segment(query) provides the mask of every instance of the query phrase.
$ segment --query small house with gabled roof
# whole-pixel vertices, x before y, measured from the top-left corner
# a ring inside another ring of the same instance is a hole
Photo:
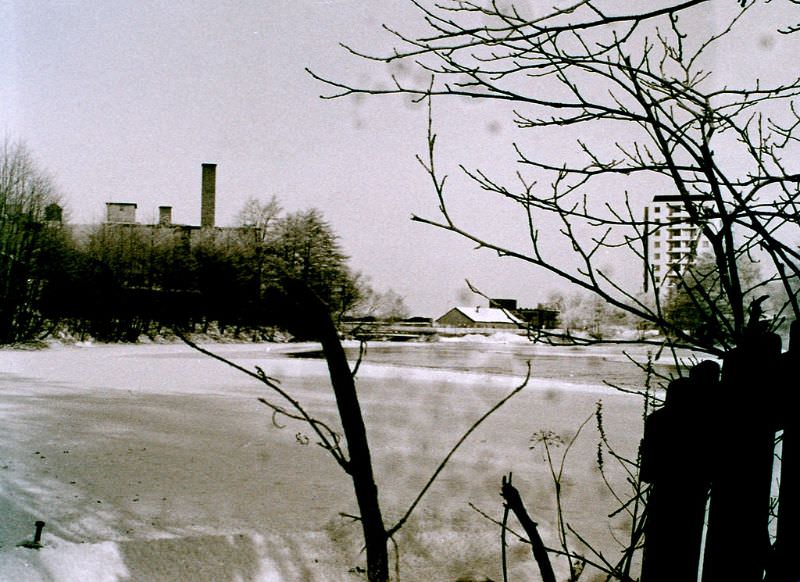
[[[459,306],[451,309],[435,321],[436,325],[444,327],[475,328],[506,329],[517,329],[525,326],[524,322],[507,310],[493,307],[463,307]]]

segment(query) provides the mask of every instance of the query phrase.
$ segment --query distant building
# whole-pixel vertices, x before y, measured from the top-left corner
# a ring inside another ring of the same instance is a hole
[[[677,195],[656,195],[644,210],[644,219],[648,226],[646,245],[646,263],[653,268],[653,282],[657,288],[668,288],[676,286],[687,268],[693,265],[698,255],[710,250],[710,243],[702,234],[700,226],[691,222],[682,197]],[[697,208],[702,208],[712,201],[707,197],[691,197]],[[647,290],[651,281],[649,273],[645,272],[643,289]]]
[[[201,167],[201,178],[200,201],[201,222],[200,226],[178,225],[173,223],[172,206],[163,205],[158,207],[158,213],[157,226],[170,227],[192,230],[216,228],[215,219],[216,197],[216,164],[204,163]],[[106,202],[106,224],[111,225],[123,224],[128,225],[136,224],[137,204],[132,202]]]
[[[481,329],[489,328],[494,329],[517,329],[525,325],[523,321],[508,311],[492,307],[454,307],[436,320],[436,325],[446,327],[472,328]]]
[[[519,308],[517,299],[490,298],[489,303],[489,307],[504,310],[512,314],[522,321],[528,329],[553,329],[558,327],[559,311],[560,310],[541,304],[534,308]]]
[[[136,223],[136,215],[137,203],[122,202],[107,202],[106,207],[107,211],[106,220],[107,223],[118,224],[132,224]]]
[[[172,226],[172,206],[159,206],[158,211],[159,214],[158,223],[161,226]]]
[[[504,309],[507,310],[512,311],[516,310],[518,305],[517,300],[513,299],[495,298],[490,298],[489,303],[489,307],[492,308]]]
[[[526,326],[532,329],[554,329],[558,327],[560,313],[558,309],[540,305],[535,308],[523,308],[514,310],[515,315],[525,322]]]

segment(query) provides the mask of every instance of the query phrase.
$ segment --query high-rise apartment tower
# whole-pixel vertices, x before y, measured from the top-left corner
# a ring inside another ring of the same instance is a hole
[[[649,273],[645,271],[644,284],[645,291],[652,281],[656,288],[668,288],[676,286],[688,267],[694,263],[698,255],[710,251],[710,243],[702,234],[700,226],[691,222],[682,197],[677,195],[656,195],[644,210],[644,219],[649,226],[646,244],[647,250],[647,262],[653,269],[653,277],[651,281]],[[710,204],[710,198],[700,197],[692,197],[692,203],[699,209]]]

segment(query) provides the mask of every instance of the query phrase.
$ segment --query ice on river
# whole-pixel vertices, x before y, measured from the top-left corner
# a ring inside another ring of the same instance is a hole
[[[272,414],[256,398],[278,398],[263,386],[230,367],[178,344],[55,346],[42,350],[0,350],[0,513],[0,580],[351,580],[363,561],[358,524],[341,515],[357,513],[348,479],[302,424]],[[609,532],[624,537],[626,522],[606,518],[616,503],[598,473],[595,413],[599,399],[606,431],[621,453],[634,456],[641,434],[641,399],[603,385],[604,375],[627,386],[641,386],[640,371],[619,351],[464,341],[433,344],[370,344],[357,376],[386,524],[398,519],[455,442],[484,412],[523,380],[530,359],[532,379],[526,388],[469,436],[398,536],[403,579],[455,580],[464,576],[500,578],[499,531],[474,508],[498,518],[502,515],[499,491],[501,477],[511,471],[548,544],[556,544],[553,485],[536,436],[550,430],[568,442],[584,420],[590,419],[569,455],[563,490],[570,524],[610,553],[616,548]],[[335,427],[337,415],[324,363],[313,344],[222,344],[208,346],[245,367],[261,366],[312,413]],[[528,548],[516,543],[511,550],[512,571],[527,578],[531,566]],[[47,521],[41,551],[16,546],[31,537],[36,519]],[[624,474],[608,464],[610,478],[624,491]]]

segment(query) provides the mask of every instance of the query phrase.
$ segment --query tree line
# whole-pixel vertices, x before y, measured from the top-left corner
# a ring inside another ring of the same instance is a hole
[[[177,327],[184,332],[207,332],[211,329],[258,339],[270,339],[278,329],[297,337],[308,337],[309,331],[302,312],[296,309],[287,292],[288,281],[304,284],[327,305],[335,321],[350,310],[379,310],[383,295],[372,290],[362,275],[351,270],[334,230],[317,209],[283,212],[275,196],[266,203],[250,198],[240,213],[237,227],[208,229],[186,226],[103,223],[80,228],[64,222],[53,180],[37,167],[25,146],[5,143],[0,178],[0,344],[30,341],[60,332],[101,341],[135,341],[144,334],[153,336]]]

